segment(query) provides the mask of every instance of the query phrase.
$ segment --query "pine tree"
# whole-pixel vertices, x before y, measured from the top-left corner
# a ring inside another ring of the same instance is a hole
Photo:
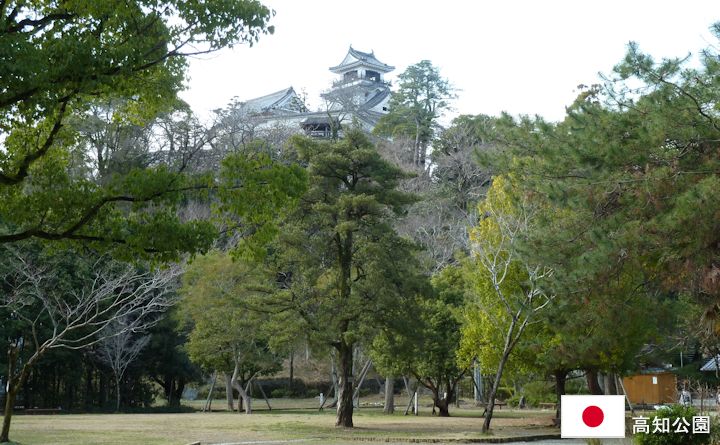
[[[280,293],[287,305],[304,323],[314,342],[322,343],[335,349],[339,360],[339,387],[336,426],[352,427],[353,397],[352,363],[355,349],[382,325],[393,317],[404,296],[413,294],[411,289],[415,284],[413,266],[414,245],[397,235],[391,223],[414,198],[396,189],[398,183],[405,175],[397,168],[382,159],[375,148],[359,130],[350,130],[342,140],[326,143],[303,138],[294,139],[301,161],[307,164],[309,187],[296,210],[281,226],[279,240],[270,257],[278,271]]]

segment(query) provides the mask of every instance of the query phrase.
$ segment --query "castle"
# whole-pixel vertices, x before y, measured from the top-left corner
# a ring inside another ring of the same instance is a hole
[[[325,103],[321,110],[312,112],[307,109],[303,101],[292,86],[286,89],[239,103],[243,112],[252,116],[261,126],[284,125],[313,137],[326,138],[338,136],[341,132],[342,125],[355,121],[366,131],[372,131],[380,118],[387,113],[390,94],[390,83],[384,80],[383,75],[393,71],[394,67],[379,61],[372,52],[368,53],[356,50],[350,46],[347,54],[340,64],[328,69],[339,76],[330,89],[321,95]]]

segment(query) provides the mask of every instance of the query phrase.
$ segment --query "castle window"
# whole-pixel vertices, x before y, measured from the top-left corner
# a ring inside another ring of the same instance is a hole
[[[357,71],[348,71],[350,72],[346,72],[343,77],[344,81],[350,81],[358,78],[358,74]]]

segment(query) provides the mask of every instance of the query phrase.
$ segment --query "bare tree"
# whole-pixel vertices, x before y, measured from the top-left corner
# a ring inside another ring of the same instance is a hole
[[[343,123],[355,117],[358,117],[363,111],[364,97],[356,90],[352,88],[335,88],[323,94],[324,104],[321,109],[327,115],[328,123],[330,126],[330,136],[332,140],[336,140],[342,136]]]
[[[467,228],[477,220],[476,202],[480,200],[488,187],[490,175],[475,162],[472,154],[474,147],[470,145],[459,147],[457,151],[432,157],[435,162],[427,168],[414,162],[414,142],[408,138],[398,137],[391,141],[383,141],[377,145],[383,157],[409,173],[410,177],[402,181],[400,188],[404,191],[416,194],[422,198],[410,208],[404,217],[397,222],[396,227],[400,233],[411,238],[423,247],[428,273],[435,273],[454,261],[457,252],[469,252],[470,245]]]
[[[150,148],[152,152],[151,165],[164,165],[175,171],[201,171],[216,168],[210,149],[219,137],[219,131],[217,123],[207,125],[200,122],[198,118],[188,109],[181,109],[158,117],[149,128],[152,134]]]
[[[116,411],[120,411],[121,395],[121,385],[122,379],[129,365],[133,362],[148,343],[150,338],[148,335],[138,335],[134,329],[128,327],[135,323],[126,317],[115,319],[107,324],[101,333],[102,340],[98,344],[96,354],[100,361],[110,367],[113,373],[115,379],[116,389]]]
[[[44,354],[53,349],[81,349],[96,344],[113,335],[120,335],[127,331],[136,332],[148,328],[158,320],[157,314],[163,312],[175,302],[174,291],[181,268],[174,266],[159,270],[141,270],[131,265],[114,262],[102,258],[91,264],[85,264],[89,271],[87,276],[74,277],[83,279],[81,286],[67,290],[61,284],[60,263],[51,259],[43,259],[6,246],[5,251],[9,271],[2,284],[8,291],[0,296],[0,307],[8,311],[22,328],[17,330],[17,334],[8,339],[8,355],[7,390],[2,432],[0,436],[0,442],[8,441],[10,424],[16,395],[26,380],[32,368]],[[120,329],[112,332],[106,328],[119,320],[133,320]],[[27,354],[24,363],[20,358],[21,350]]]
[[[256,115],[258,110],[249,109],[235,98],[228,104],[226,108],[215,110],[214,124],[213,125],[217,130],[218,137],[213,143],[213,148],[224,154],[233,153],[244,150],[249,142],[255,139],[256,130],[262,121],[261,117]]]
[[[126,102],[116,100],[104,103],[93,103],[87,112],[71,121],[72,125],[78,132],[81,151],[87,153],[84,160],[98,183],[108,183],[114,174],[126,174],[133,169],[163,165],[181,173],[189,168],[197,170],[207,167],[207,150],[218,137],[218,124],[204,125],[185,107],[161,115],[142,125],[121,118]]]
[[[128,122],[117,118],[123,107],[123,101],[106,101],[108,102],[91,104],[87,111],[82,115],[73,118],[69,121],[78,132],[79,142],[87,156],[96,181],[102,183],[107,181],[112,173],[126,172],[133,168],[143,168],[149,165],[151,156],[149,148],[151,144],[152,132],[151,125],[143,126]]]

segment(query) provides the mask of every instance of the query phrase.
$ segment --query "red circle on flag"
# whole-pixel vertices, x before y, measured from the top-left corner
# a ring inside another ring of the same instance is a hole
[[[603,422],[604,418],[604,414],[601,408],[593,405],[588,407],[583,411],[582,416],[583,422],[589,427],[597,427]]]

